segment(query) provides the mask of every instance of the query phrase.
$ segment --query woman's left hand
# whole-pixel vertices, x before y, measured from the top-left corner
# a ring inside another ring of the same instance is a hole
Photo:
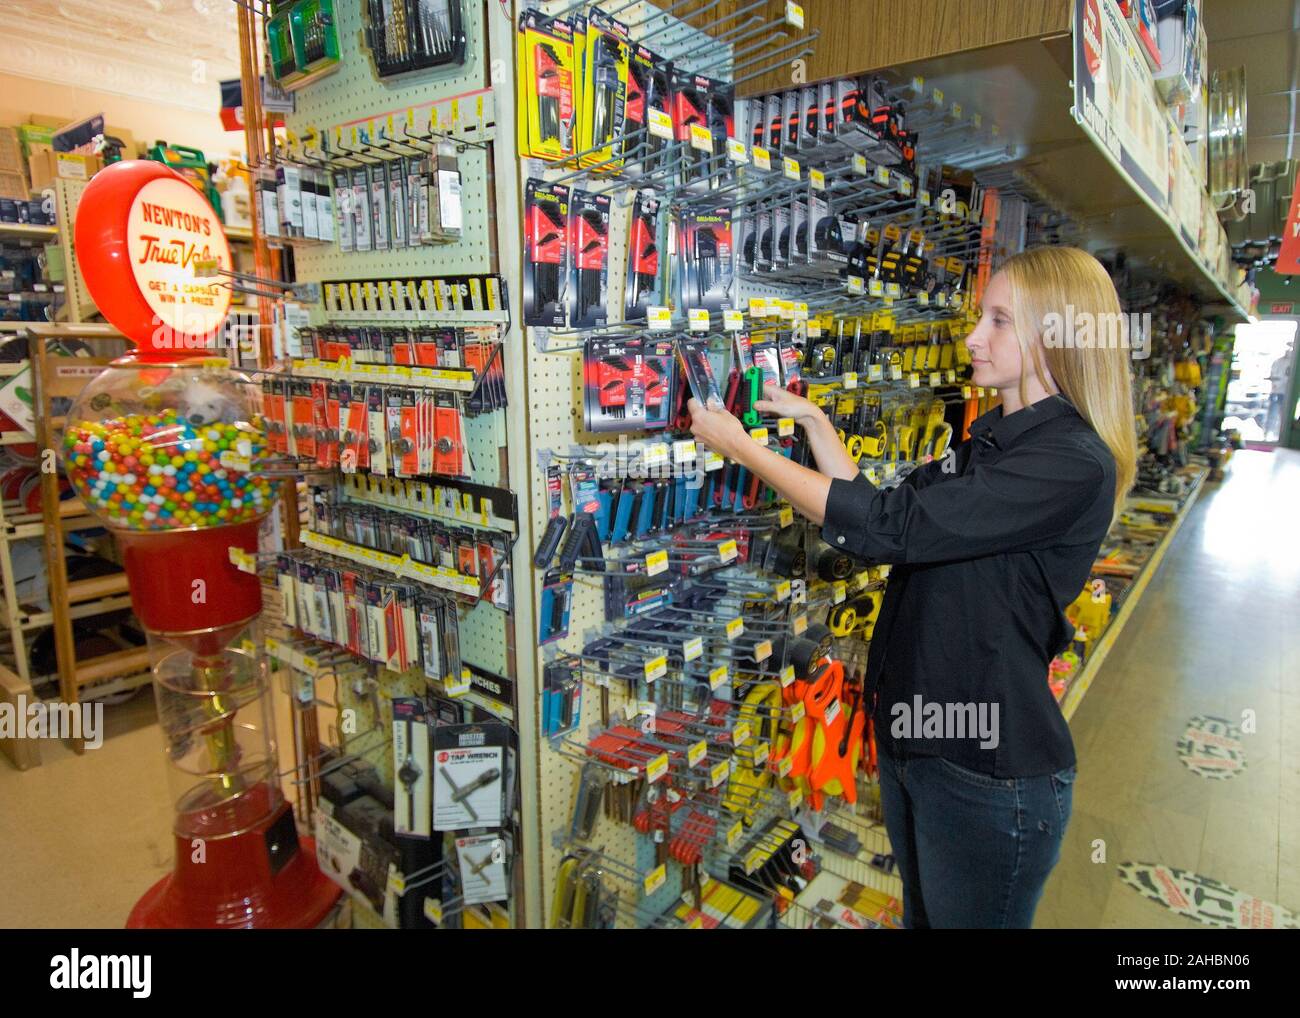
[[[687,407],[691,415],[691,430],[693,435],[708,448],[721,455],[731,457],[738,442],[748,440],[748,436],[741,422],[730,413],[724,410],[711,410],[692,397],[688,402]]]

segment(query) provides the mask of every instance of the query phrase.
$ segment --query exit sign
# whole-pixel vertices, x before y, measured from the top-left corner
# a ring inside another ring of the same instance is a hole
[[[1293,312],[1294,302],[1274,302],[1269,304],[1269,315],[1291,315]]]

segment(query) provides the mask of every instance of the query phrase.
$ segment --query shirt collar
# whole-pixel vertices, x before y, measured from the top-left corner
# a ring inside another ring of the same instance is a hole
[[[1063,395],[1053,394],[1012,414],[1004,415],[1001,407],[996,407],[977,418],[970,426],[970,433],[973,438],[986,433],[997,446],[1004,449],[1008,448],[1022,435],[1031,429],[1056,418],[1069,414],[1077,416],[1078,411]]]

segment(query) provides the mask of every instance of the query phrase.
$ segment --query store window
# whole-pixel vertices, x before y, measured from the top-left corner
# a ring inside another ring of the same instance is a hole
[[[1283,421],[1296,420],[1299,407],[1287,404],[1295,363],[1295,338],[1298,322],[1292,318],[1239,324],[1236,329],[1231,379],[1228,388],[1223,429],[1236,429],[1244,441],[1268,444],[1279,443],[1283,430]]]

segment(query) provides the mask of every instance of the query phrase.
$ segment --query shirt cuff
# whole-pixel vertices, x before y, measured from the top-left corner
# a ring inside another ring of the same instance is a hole
[[[862,558],[866,530],[865,525],[871,500],[878,491],[862,473],[855,478],[851,480],[839,478],[832,479],[827,498],[822,529],[823,538],[831,547]]]

